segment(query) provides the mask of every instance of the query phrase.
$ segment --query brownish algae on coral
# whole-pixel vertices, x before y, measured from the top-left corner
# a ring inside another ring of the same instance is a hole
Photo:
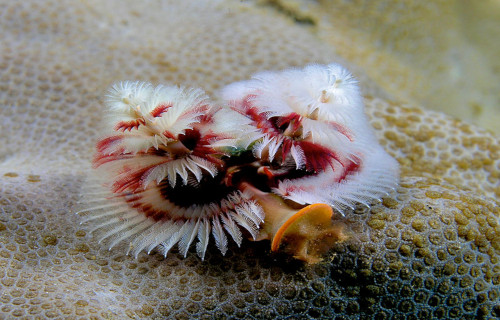
[[[270,13],[272,9],[232,3],[222,8],[202,3],[152,2],[146,7],[130,0],[118,6],[112,2],[33,1],[13,2],[0,2],[3,50],[0,55],[0,110],[2,125],[0,136],[0,315],[6,318],[92,318],[97,319],[152,318],[243,318],[274,319],[292,315],[296,318],[373,319],[396,317],[411,319],[439,318],[448,319],[498,318],[500,287],[500,215],[499,202],[500,149],[498,136],[438,113],[392,101],[356,66],[352,67],[364,88],[366,108],[380,142],[400,163],[402,170],[401,185],[397,192],[369,210],[358,208],[341,221],[349,227],[350,238],[335,246],[325,263],[309,266],[280,254],[271,254],[267,242],[244,242],[241,248],[231,247],[225,258],[212,247],[203,262],[191,251],[185,260],[179,255],[140,254],[137,259],[125,255],[125,245],[109,251],[84,228],[73,213],[88,167],[102,114],[100,98],[107,87],[118,80],[133,79],[167,83],[186,83],[213,91],[226,83],[245,78],[256,71],[340,60],[333,47],[318,41],[307,28],[295,25],[289,18]]]

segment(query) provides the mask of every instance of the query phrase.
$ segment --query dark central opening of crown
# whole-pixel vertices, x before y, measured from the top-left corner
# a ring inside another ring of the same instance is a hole
[[[188,149],[192,151],[193,150],[194,150],[200,140],[201,135],[199,131],[190,129],[186,131],[182,134],[178,135],[178,138],[181,143]]]
[[[226,185],[223,180],[223,175],[219,174],[214,177],[207,175],[203,176],[199,182],[194,177],[190,177],[187,184],[177,183],[175,187],[173,187],[169,184],[168,179],[163,180],[159,185],[162,196],[178,206],[187,208],[193,205],[208,205],[215,202],[217,204],[237,189],[231,186]]]
[[[278,116],[269,118],[269,120],[272,124],[275,130],[280,134],[289,138],[296,140],[301,140],[303,132],[302,123],[302,117],[294,112],[289,115],[285,116]]]
[[[201,141],[201,135],[199,131],[193,129],[189,129],[184,132],[185,133],[177,135],[177,139],[160,148],[156,153],[162,155],[164,154],[176,159],[184,157],[193,153],[196,148],[200,145]]]
[[[227,199],[229,195],[238,190],[241,183],[245,182],[249,183],[266,192],[270,192],[269,183],[268,178],[257,172],[260,165],[255,162],[252,152],[246,152],[237,157],[229,158],[223,157],[226,165],[223,169],[219,171],[215,177],[205,172],[199,182],[194,176],[190,174],[187,184],[177,183],[173,188],[169,183],[168,179],[164,179],[159,185],[160,191],[163,197],[178,206],[187,208],[193,205],[210,205],[211,203],[220,204],[222,200]]]

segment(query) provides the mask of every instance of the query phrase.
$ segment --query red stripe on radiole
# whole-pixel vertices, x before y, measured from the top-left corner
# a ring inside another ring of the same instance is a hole
[[[154,108],[150,113],[151,116],[156,117],[161,117],[162,114],[167,111],[167,109],[171,108],[173,106],[171,105],[162,104]]]

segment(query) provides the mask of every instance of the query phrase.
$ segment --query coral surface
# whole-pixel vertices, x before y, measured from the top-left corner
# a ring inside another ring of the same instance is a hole
[[[475,1],[459,0],[439,0],[427,2],[411,0],[381,0],[377,1],[363,0],[342,1],[338,0],[322,0],[318,1],[300,0],[270,0],[262,2],[270,3],[280,12],[310,25],[322,40],[335,46],[340,55],[348,57],[350,61],[362,67],[381,86],[397,98],[447,113],[499,133],[497,124],[500,120],[500,86],[499,65],[500,42],[491,40],[500,38],[500,2],[496,0]]]
[[[125,245],[109,251],[80,225],[74,209],[86,176],[98,133],[104,91],[114,82],[131,79],[202,87],[212,93],[230,82],[248,78],[253,72],[334,61],[346,64],[334,47],[317,40],[307,24],[297,24],[289,17],[273,14],[272,8],[260,8],[237,2],[149,1],[58,1],[0,1],[2,48],[0,55],[0,318],[173,318],[177,319],[200,318],[297,318],[380,319],[391,318],[424,319],[428,318],[463,319],[496,318],[500,313],[500,241],[499,210],[500,137],[436,112],[392,101],[356,64],[349,67],[360,81],[368,116],[380,143],[401,164],[402,180],[398,193],[367,210],[360,208],[345,215],[351,234],[350,239],[334,247],[330,260],[312,267],[269,252],[269,243],[243,241],[241,248],[230,247],[226,258],[215,248],[208,249],[203,263],[192,248],[184,259],[181,254],[125,256]]]

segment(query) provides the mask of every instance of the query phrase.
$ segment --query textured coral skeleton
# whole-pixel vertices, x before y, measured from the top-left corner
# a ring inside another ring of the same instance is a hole
[[[321,42],[317,37],[314,26],[299,24],[278,12],[249,5],[249,1],[147,1],[104,1],[1,1],[2,50],[0,54],[1,173],[0,196],[0,318],[207,319],[220,318],[243,319],[336,318],[363,319],[481,319],[498,318],[500,285],[499,211],[500,137],[441,113],[426,110],[421,102],[401,103],[409,88],[427,94],[428,90],[394,75],[403,70],[378,47],[363,51],[361,59],[368,60],[381,75],[377,79],[359,60],[351,59],[366,42],[345,32],[350,26],[337,22]],[[244,239],[240,248],[231,240],[224,258],[211,239],[203,263],[192,249],[185,258],[174,248],[165,259],[161,254],[126,256],[126,242],[110,252],[74,213],[100,131],[103,90],[119,80],[134,79],[156,83],[182,83],[205,89],[211,95],[225,84],[249,78],[254,72],[339,61],[355,74],[362,89],[365,110],[378,141],[400,163],[402,179],[397,193],[368,209],[360,207],[345,216],[354,235],[334,246],[335,258],[310,266],[280,254],[269,257],[269,241],[251,243]],[[334,1],[337,11],[327,15],[333,21],[368,21],[376,8],[381,16],[394,22],[393,28],[381,29],[375,24],[369,30],[414,44],[412,36],[402,37],[392,9],[398,10],[399,21],[412,20],[418,32],[425,34],[426,19],[414,19],[419,13],[438,15],[441,29],[443,12],[432,2],[408,2],[395,6],[378,6],[373,1],[361,6],[359,2]],[[441,84],[463,88],[441,78],[425,77],[425,83],[439,91]],[[391,96],[384,91],[384,82],[398,84],[398,94]],[[411,67],[404,72],[404,78],[419,71]],[[326,11],[320,10],[316,21],[322,21]],[[422,10],[407,10],[410,3]],[[335,46],[326,41],[335,35]],[[455,105],[440,101],[442,107]],[[439,5],[449,8],[448,1]]]
[[[397,186],[398,165],[377,143],[367,121],[356,80],[346,69],[337,64],[311,65],[304,68],[256,74],[251,80],[230,84],[222,90],[223,104],[213,104],[203,90],[161,85],[156,87],[144,82],[124,82],[113,85],[105,101],[108,110],[105,125],[108,130],[97,144],[93,163],[105,181],[90,184],[91,196],[83,201],[88,207],[80,211],[112,248],[122,241],[130,241],[129,252],[135,256],[145,249],[149,252],[156,248],[165,256],[176,244],[184,258],[195,239],[197,255],[204,259],[211,233],[218,249],[224,256],[230,238],[239,246],[245,236],[254,240],[271,239],[273,252],[279,248],[283,236],[294,243],[290,251],[297,258],[310,262],[317,262],[328,247],[316,252],[307,244],[317,239],[304,239],[304,231],[298,238],[295,224],[313,225],[325,237],[331,239],[330,245],[345,238],[341,226],[329,221],[333,213],[330,206],[343,215],[346,208],[353,210],[360,203],[368,207],[373,201],[385,196]]]

